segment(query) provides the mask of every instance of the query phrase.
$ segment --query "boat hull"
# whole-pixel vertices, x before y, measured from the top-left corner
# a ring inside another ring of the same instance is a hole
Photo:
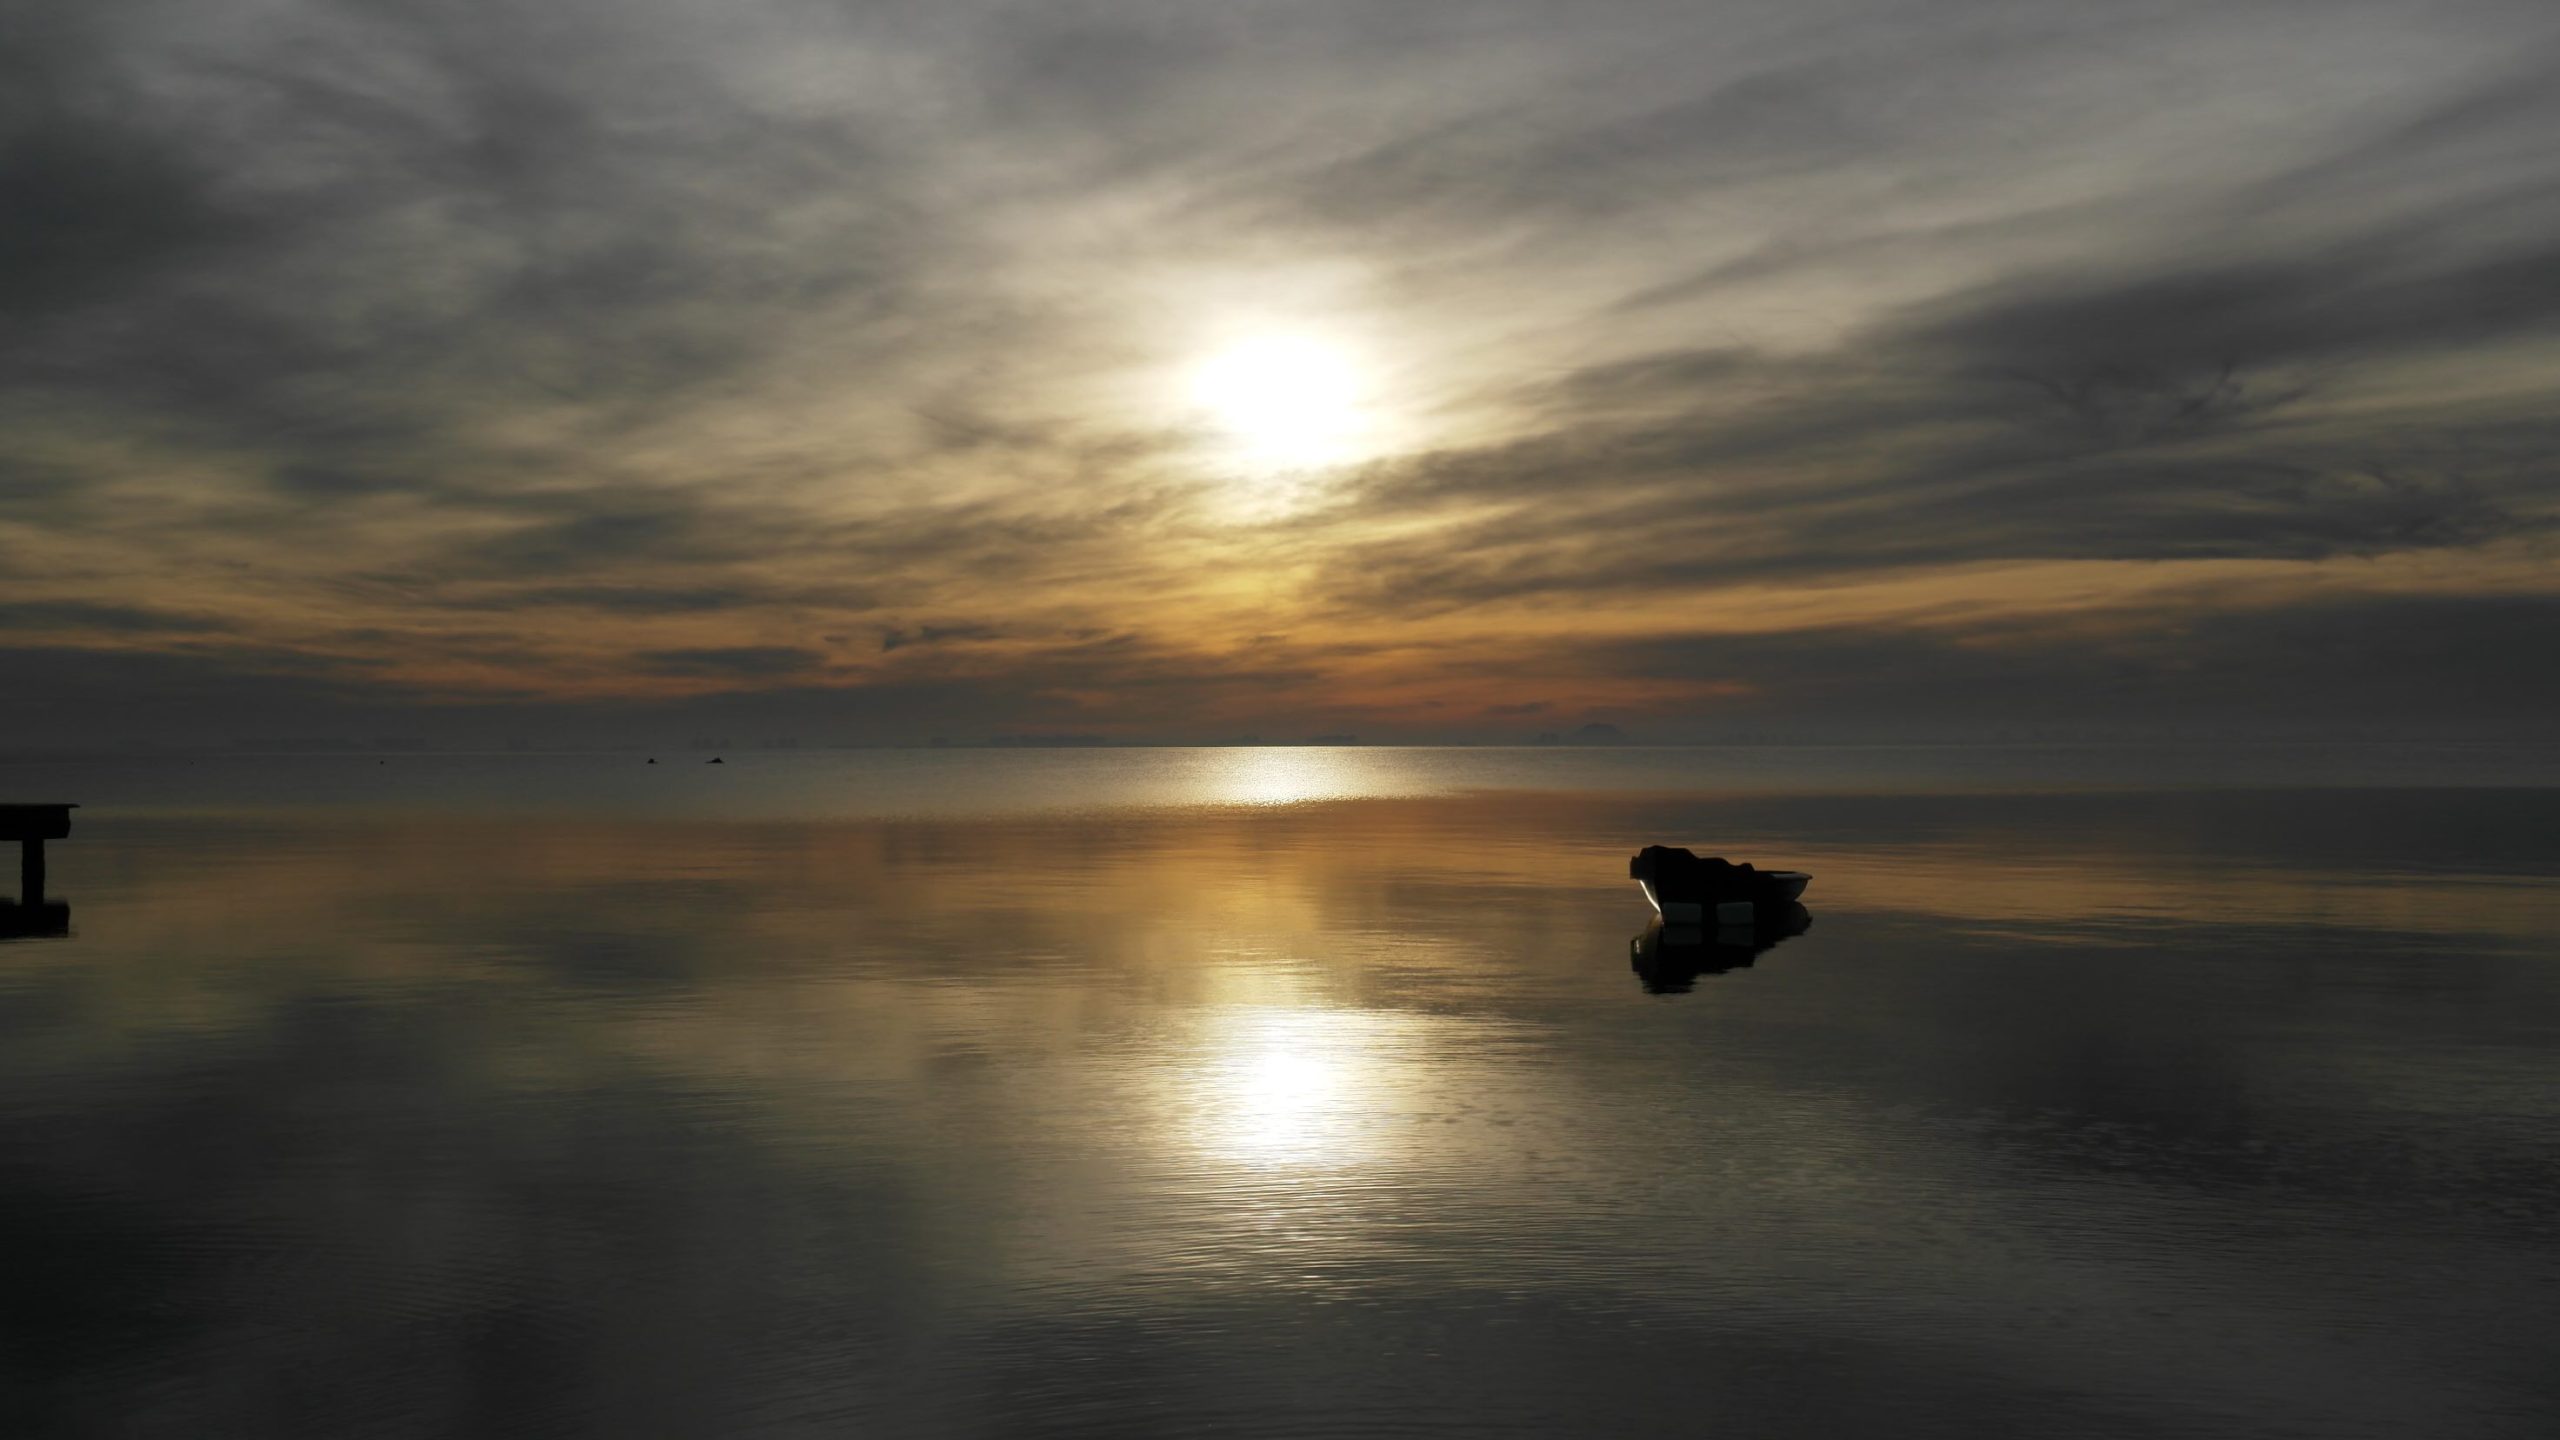
[[[1636,880],[1648,902],[1667,924],[1750,924],[1760,907],[1784,905],[1795,902],[1809,885],[1810,873],[1789,871],[1761,871],[1754,874],[1750,896],[1717,900],[1668,898],[1658,891],[1652,880],[1640,877]]]

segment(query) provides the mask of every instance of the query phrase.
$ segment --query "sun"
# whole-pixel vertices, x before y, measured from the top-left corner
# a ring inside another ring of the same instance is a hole
[[[1191,399],[1229,443],[1236,460],[1262,469],[1306,469],[1341,463],[1357,454],[1370,427],[1368,383],[1358,359],[1344,347],[1307,335],[1273,334],[1244,339],[1200,363],[1192,375]]]

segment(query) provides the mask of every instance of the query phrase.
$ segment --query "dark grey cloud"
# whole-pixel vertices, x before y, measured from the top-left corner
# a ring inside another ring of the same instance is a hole
[[[962,622],[918,625],[912,628],[892,628],[881,632],[880,648],[884,653],[917,646],[929,646],[951,641],[985,640],[999,637],[1003,632],[1000,627]]]
[[[17,93],[0,187],[13,215],[11,279],[48,322],[0,354],[0,382],[66,400],[123,406],[189,437],[272,456],[278,489],[299,503],[418,487],[458,499],[455,472],[575,462],[571,451],[493,452],[468,437],[483,416],[585,408],[610,416],[724,382],[792,315],[835,302],[890,313],[926,234],[895,162],[853,122],[762,111],[707,64],[688,63],[680,38],[617,24],[611,8],[583,4],[535,13],[504,6],[211,7],[198,28],[178,24],[164,7],[19,1],[35,34],[63,37],[21,62],[48,82]],[[187,33],[188,48],[154,39],[155,26]]]
[[[1913,327],[1913,342],[1957,360],[2031,376],[2120,375],[2130,384],[2160,385],[2206,372],[2325,361],[2344,353],[2458,345],[2547,330],[2560,315],[2560,246],[2545,243],[2447,263],[2442,257],[2379,244],[2306,258],[2227,265],[2211,264],[2119,279],[2078,277],[2012,282],[1950,299]]]
[[[1390,482],[1423,487],[1436,506],[1501,496],[1507,508],[1490,518],[1455,521],[1431,536],[1348,545],[1328,569],[1330,592],[1344,612],[1431,613],[1536,597],[1627,597],[1720,584],[1828,581],[1986,561],[2255,559],[2303,561],[2457,549],[2550,535],[2556,524],[2547,475],[2530,461],[2382,438],[2362,453],[2330,436],[2313,445],[2249,449],[2037,439],[2029,431],[1983,428],[1960,442],[1928,437],[1916,421],[1907,445],[1868,437],[1882,454],[1844,479],[1752,473],[1754,460],[1732,453],[1736,435],[1713,423],[1534,444],[1512,453],[1451,458]],[[1827,445],[1879,414],[1841,395],[1832,439],[1816,439],[1821,413],[1806,415],[1807,447]],[[2097,402],[2121,416],[2142,396],[2069,396],[2073,422]]]
[[[2560,424],[2526,397],[2439,420],[2321,413],[2356,361],[2424,363],[2492,342],[2560,345],[2560,251],[2533,247],[2417,266],[2401,241],[2286,261],[2009,279],[1928,302],[1852,337],[1828,358],[1784,357],[1732,346],[1674,350],[1591,366],[1524,395],[1556,417],[1549,432],[1501,449],[1446,453],[1373,472],[1364,502],[1387,513],[1497,499],[1514,508],[1426,538],[1352,548],[1335,566],[1346,605],[1445,608],[1551,592],[1617,593],[1776,576],[1808,578],[1989,560],[2317,559],[2467,547],[2549,533],[2560,514],[2560,478],[2546,460]]]
[[[206,258],[254,237],[260,228],[252,214],[226,204],[218,192],[218,175],[189,146],[137,115],[142,96],[118,62],[117,30],[144,19],[147,7],[118,0],[73,5],[16,0],[0,13],[10,43],[0,49],[0,196],[6,196],[11,223],[0,229],[0,316],[16,327],[37,324],[50,315],[109,299],[186,262]]]
[[[682,497],[628,497],[607,492],[578,495],[546,507],[557,517],[538,519],[494,537],[455,547],[447,561],[463,571],[515,577],[572,573],[634,560],[716,562],[769,553],[769,542],[781,527],[767,517],[731,513]]]
[[[223,745],[242,735],[305,734],[339,723],[377,734],[381,718],[409,709],[428,697],[361,672],[361,667],[334,667],[301,652],[280,653],[247,647],[200,644],[176,650],[97,649],[55,645],[0,646],[0,732],[16,737],[15,744],[78,747],[134,740]]]
[[[1576,647],[1557,662],[1588,676],[1634,673],[1731,684],[1691,736],[1718,734],[1717,727],[1780,725],[1795,735],[1872,738],[1917,734],[1971,738],[1998,732],[2138,733],[2168,731],[2240,737],[2305,734],[2543,737],[2560,698],[2560,678],[2548,667],[2515,663],[2560,643],[2560,597],[2437,597],[2321,599],[2274,609],[2201,606],[2122,616],[2105,625],[1992,622],[1933,628],[1840,627],[1775,634],[1704,634]]]
[[[825,664],[824,652],[788,646],[748,646],[650,651],[633,657],[641,673],[663,676],[753,680],[802,675]]]
[[[700,614],[740,608],[759,597],[745,586],[547,586],[504,591],[473,603],[473,608],[510,610],[560,607],[636,615]]]
[[[205,618],[143,607],[79,601],[59,600],[18,602],[0,601],[0,630],[29,631],[73,631],[137,635],[199,633],[219,628],[218,622]]]

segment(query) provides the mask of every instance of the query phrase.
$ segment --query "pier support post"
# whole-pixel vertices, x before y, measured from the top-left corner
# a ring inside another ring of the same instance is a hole
[[[71,834],[70,811],[80,807],[67,803],[0,803],[0,841],[15,840],[21,845],[20,890],[24,907],[37,907],[43,904],[45,887],[45,841],[66,838]]]

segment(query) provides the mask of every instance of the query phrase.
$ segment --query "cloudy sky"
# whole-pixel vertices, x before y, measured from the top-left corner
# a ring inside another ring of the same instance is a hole
[[[1945,735],[2167,727],[2246,734],[2548,735],[2560,676],[2560,7],[2522,3],[1543,0],[0,0],[0,744],[339,732],[648,740],[708,724],[818,743],[1077,732],[1131,738],[1506,738],[1604,720],[1644,737]]]

